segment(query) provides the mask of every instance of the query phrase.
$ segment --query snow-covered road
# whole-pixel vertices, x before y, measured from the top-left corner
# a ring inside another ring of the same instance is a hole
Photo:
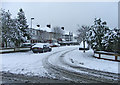
[[[71,56],[69,54],[72,53],[75,55],[73,52],[74,51],[79,50],[77,49],[70,49],[68,50],[59,51],[46,58],[45,63],[47,64],[46,66],[50,72],[50,69],[51,71],[50,73],[52,74],[53,72],[54,76],[58,77],[58,73],[59,75],[59,77],[62,78],[62,77],[77,82],[85,82],[83,83],[90,82],[88,83],[93,82],[91,83],[95,82],[93,83],[98,82],[96,83],[101,82],[118,82],[113,80],[118,80],[118,75],[114,73],[106,72],[98,70],[87,68],[86,68],[82,66],[78,66],[73,64],[73,65],[67,62],[66,63],[64,58]],[[66,56],[67,53],[69,56]],[[90,57],[92,56],[87,56]],[[81,64],[80,62],[79,64]]]
[[[31,52],[27,52],[21,53],[22,52],[16,53],[2,54],[0,55],[2,59],[2,69],[1,71],[9,72],[17,74],[23,74],[28,75],[35,76],[35,75],[43,77],[50,77],[60,79],[74,80],[78,79],[79,83],[80,82],[86,81],[88,80],[79,79],[77,78],[83,77],[83,75],[83,73],[86,79],[87,77],[89,81],[93,80],[95,81],[96,76],[94,78],[91,76],[95,75],[100,76],[98,77],[103,77],[107,76],[108,77],[109,72],[112,72],[110,76],[109,75],[109,79],[114,79],[112,78],[116,79],[117,75],[114,73],[118,73],[118,62],[101,60],[93,58],[92,55],[92,51],[89,51],[84,54],[80,51],[78,50],[79,46],[63,46],[65,47],[61,47],[53,48],[52,52],[42,53],[35,54],[30,51]],[[103,81],[109,81],[107,80],[103,79]],[[106,71],[107,72],[102,72],[102,71]],[[74,78],[73,75],[70,74],[74,74]],[[87,72],[87,76],[86,74]],[[82,76],[80,76],[81,74]],[[88,77],[89,75],[89,79]],[[110,81],[112,80],[108,80]],[[98,70],[100,71],[97,71]]]

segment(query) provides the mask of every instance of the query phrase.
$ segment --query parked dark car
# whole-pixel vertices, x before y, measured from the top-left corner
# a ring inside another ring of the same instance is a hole
[[[52,48],[48,46],[50,45],[43,43],[38,43],[32,47],[33,54],[34,53],[39,53],[48,52],[52,51]]]
[[[52,43],[51,42],[50,47],[59,47],[61,45],[57,43]]]

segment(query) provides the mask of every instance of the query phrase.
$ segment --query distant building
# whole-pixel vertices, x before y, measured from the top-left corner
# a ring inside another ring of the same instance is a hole
[[[66,32],[63,36],[64,41],[73,41],[73,33],[71,32]]]

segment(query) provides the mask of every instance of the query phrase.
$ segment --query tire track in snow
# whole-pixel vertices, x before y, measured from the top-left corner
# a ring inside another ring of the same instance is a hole
[[[86,83],[97,83],[100,81],[96,81],[92,79],[91,79],[89,75],[81,74],[75,73],[77,72],[72,72],[68,70],[67,70],[64,68],[54,65],[50,63],[49,62],[48,60],[51,56],[61,52],[63,52],[63,50],[61,51],[59,51],[52,54],[46,57],[43,62],[44,64],[46,69],[47,68],[49,72],[51,70],[53,74],[55,72],[56,75],[60,76],[60,74],[62,78],[64,75],[65,80],[67,78],[68,79],[75,82]],[[64,51],[66,52],[62,53],[63,54],[74,50],[76,49],[72,49],[73,50]],[[59,79],[60,77],[57,78]],[[44,63],[44,62],[45,62],[46,63]],[[50,74],[51,74],[51,73],[50,72]]]
[[[70,53],[68,52],[70,51],[66,52],[59,57],[59,60],[65,65],[70,66],[70,67],[80,71],[82,71],[89,75],[89,76],[93,76],[90,78],[94,78],[95,80],[99,80],[98,79],[103,82],[108,82],[109,84],[109,82],[113,83],[117,83],[119,79],[119,74],[108,72],[106,72],[98,70],[87,68],[79,66],[75,66],[68,63],[64,61],[64,58],[67,53]],[[78,72],[78,74],[79,74],[79,73]]]
[[[65,55],[66,54],[76,49],[71,49],[73,50],[66,50],[68,51],[64,50],[59,51],[52,53],[54,54],[51,54],[44,59],[43,58],[43,63],[45,64],[43,64],[46,69],[48,69],[49,72],[51,70],[50,74],[52,73],[56,76],[57,74],[58,80],[60,77],[58,77],[59,76],[63,77],[67,79],[67,78],[72,81],[76,82],[89,83],[102,83],[100,82],[109,83],[115,83],[113,82],[117,83],[118,82],[113,79],[109,79],[105,78],[106,77],[111,77],[113,78],[114,75],[114,78],[117,78],[115,74],[112,74],[112,76],[108,73],[106,72],[96,70],[92,69],[85,68],[83,67],[79,67],[70,65],[63,61],[65,60],[63,59]],[[58,56],[61,63],[70,67],[76,69],[83,72],[80,73],[76,72],[75,71],[71,71],[65,68],[55,65],[51,64],[48,60],[51,56],[58,54],[56,53],[61,53],[59,52],[64,52],[59,56]],[[103,77],[101,77],[102,75]]]

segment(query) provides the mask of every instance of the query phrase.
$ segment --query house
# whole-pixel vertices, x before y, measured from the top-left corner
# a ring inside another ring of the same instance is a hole
[[[74,38],[74,34],[71,32],[66,31],[65,32],[64,27],[56,27],[52,28],[51,25],[47,25],[44,27],[40,27],[40,25],[37,25],[37,27],[33,29],[32,28],[31,34],[32,32],[32,36],[31,43],[35,43],[44,42],[45,43],[46,42],[50,43],[54,42],[63,43],[61,42],[65,43],[63,42],[70,42],[68,43],[75,41],[73,42],[78,42],[74,40],[77,40]]]
[[[59,33],[54,32],[54,29],[50,26],[52,25],[46,25],[46,27],[40,27],[40,25],[37,25],[37,27],[33,29],[32,28],[31,34],[32,32],[32,36],[31,43],[46,42],[51,42],[55,41],[53,42],[57,41],[56,42],[61,38],[62,38],[62,35]],[[60,30],[62,30],[61,28]]]

